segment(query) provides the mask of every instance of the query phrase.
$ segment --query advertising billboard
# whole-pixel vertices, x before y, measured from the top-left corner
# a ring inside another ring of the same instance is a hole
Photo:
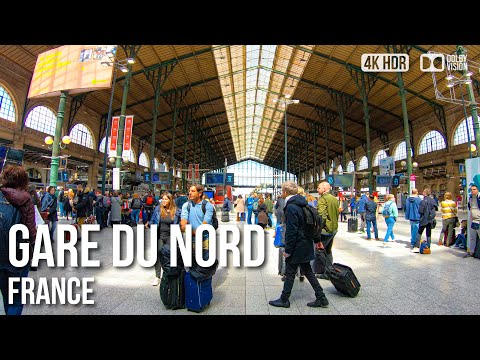
[[[29,91],[28,98],[37,98],[59,96],[62,91],[68,90],[69,94],[79,93],[101,89],[107,89],[111,87],[112,77],[114,66],[106,66],[105,62],[113,62],[117,47],[113,45],[65,45],[43,53],[38,56]]]

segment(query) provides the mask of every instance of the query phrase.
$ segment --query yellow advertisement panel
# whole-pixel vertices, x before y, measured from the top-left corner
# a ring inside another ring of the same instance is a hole
[[[108,66],[107,63],[113,64],[115,54],[117,47],[113,45],[67,45],[43,53],[38,56],[30,87],[28,98],[37,98],[44,97],[59,96],[61,91],[68,90],[69,94],[81,93],[94,90],[110,88],[114,66]]]

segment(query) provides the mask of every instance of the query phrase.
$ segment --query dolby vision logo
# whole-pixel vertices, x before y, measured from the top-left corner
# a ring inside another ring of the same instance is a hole
[[[421,71],[426,72],[443,72],[445,68],[445,59],[444,54],[426,53],[428,54],[421,54],[420,59],[420,67]]]

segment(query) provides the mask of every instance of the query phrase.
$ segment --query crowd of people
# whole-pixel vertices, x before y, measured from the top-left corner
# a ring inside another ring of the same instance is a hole
[[[154,224],[158,226],[158,248],[163,251],[170,246],[170,228],[172,224],[179,224],[183,232],[187,224],[192,225],[193,235],[200,224],[214,224],[216,210],[211,200],[205,197],[202,185],[191,185],[187,196],[180,192],[174,195],[167,192],[157,195],[149,191],[142,195],[138,193],[100,192],[80,185],[74,190],[58,190],[51,185],[43,191],[37,192],[34,184],[28,184],[28,176],[22,167],[9,165],[4,169],[0,179],[0,204],[4,229],[16,223],[24,223],[30,231],[29,243],[32,249],[35,241],[36,231],[38,224],[48,223],[51,240],[55,242],[55,232],[59,217],[70,218],[80,226],[95,218],[101,229],[116,224],[123,223],[135,226],[141,222],[147,228]],[[307,279],[314,290],[315,300],[306,305],[313,307],[328,307],[328,301],[317,279],[329,279],[327,271],[317,272],[315,246],[304,232],[305,220],[302,208],[308,205],[315,207],[323,220],[320,247],[325,250],[326,261],[333,263],[332,249],[339,222],[346,221],[346,213],[361,219],[360,232],[366,231],[369,241],[373,238],[379,241],[378,226],[379,215],[383,218],[387,227],[382,243],[394,242],[396,238],[394,231],[399,214],[394,195],[386,195],[386,201],[379,212],[378,198],[367,192],[348,201],[341,193],[335,198],[328,182],[321,182],[318,186],[318,198],[308,194],[294,182],[287,181],[282,184],[282,193],[277,196],[274,204],[271,194],[250,194],[244,199],[242,195],[238,196],[233,203],[226,197],[221,210],[230,212],[235,207],[237,221],[244,221],[248,224],[257,224],[266,229],[274,226],[274,211],[277,224],[285,227],[284,249],[281,253],[285,260],[284,285],[280,298],[269,302],[271,306],[288,307],[295,277],[299,272],[300,280]],[[410,249],[416,253],[423,241],[430,248],[432,240],[432,229],[436,224],[436,212],[440,209],[442,216],[442,228],[438,245],[467,249],[466,230],[469,222],[472,229],[469,250],[466,257],[478,257],[480,236],[480,197],[477,185],[471,184],[470,189],[471,194],[468,203],[469,221],[459,221],[457,205],[450,192],[445,193],[443,201],[438,203],[431,195],[430,188],[423,189],[423,198],[419,197],[417,189],[412,189],[412,195],[404,200],[405,219],[410,222]],[[26,277],[30,271],[37,270],[28,264],[22,268],[13,267],[9,262],[6,249],[0,246],[0,285],[6,314],[21,314],[23,306],[20,302],[20,293],[15,295],[13,304],[7,304],[8,290],[7,285],[9,277]],[[155,265],[155,275],[152,285],[158,286],[161,282],[163,265],[159,256]],[[210,274],[202,281],[211,288],[211,279],[216,269],[199,270],[198,274]],[[208,234],[204,232],[203,247],[204,259],[208,258]],[[201,311],[210,303],[211,297],[201,306]],[[454,229],[460,226],[462,232],[456,236]],[[3,238],[0,244],[7,242]],[[5,231],[0,235],[6,237]],[[427,235],[422,239],[424,231]]]

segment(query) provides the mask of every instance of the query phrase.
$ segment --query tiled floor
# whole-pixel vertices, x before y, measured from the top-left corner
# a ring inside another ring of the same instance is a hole
[[[264,265],[257,268],[219,268],[213,279],[214,295],[211,305],[203,314],[247,315],[292,315],[409,314],[480,314],[480,260],[472,258],[463,259],[464,251],[437,246],[441,225],[432,232],[432,255],[422,255],[410,252],[407,247],[409,243],[409,223],[402,219],[402,213],[394,229],[397,241],[385,247],[381,241],[367,241],[366,235],[348,233],[346,223],[340,223],[339,231],[334,242],[334,260],[352,267],[362,286],[357,298],[348,298],[338,293],[329,281],[319,280],[330,302],[329,308],[310,308],[305,305],[314,299],[314,293],[307,280],[301,284],[297,278],[292,292],[290,309],[276,308],[268,305],[268,301],[279,297],[283,284],[277,272],[278,250],[273,247],[271,230],[266,240],[266,257]],[[102,262],[102,268],[48,268],[42,265],[37,272],[30,272],[31,277],[82,277],[91,276],[95,278],[93,297],[95,305],[26,305],[23,314],[77,314],[81,315],[112,314],[145,314],[196,315],[186,310],[167,310],[160,301],[159,287],[150,285],[155,270],[143,268],[137,265],[126,268],[112,268],[112,229],[105,229],[96,239],[101,247],[91,255]],[[380,239],[385,233],[386,228],[383,218],[379,218]],[[243,223],[236,223],[232,212],[230,224],[239,224],[243,231]]]

